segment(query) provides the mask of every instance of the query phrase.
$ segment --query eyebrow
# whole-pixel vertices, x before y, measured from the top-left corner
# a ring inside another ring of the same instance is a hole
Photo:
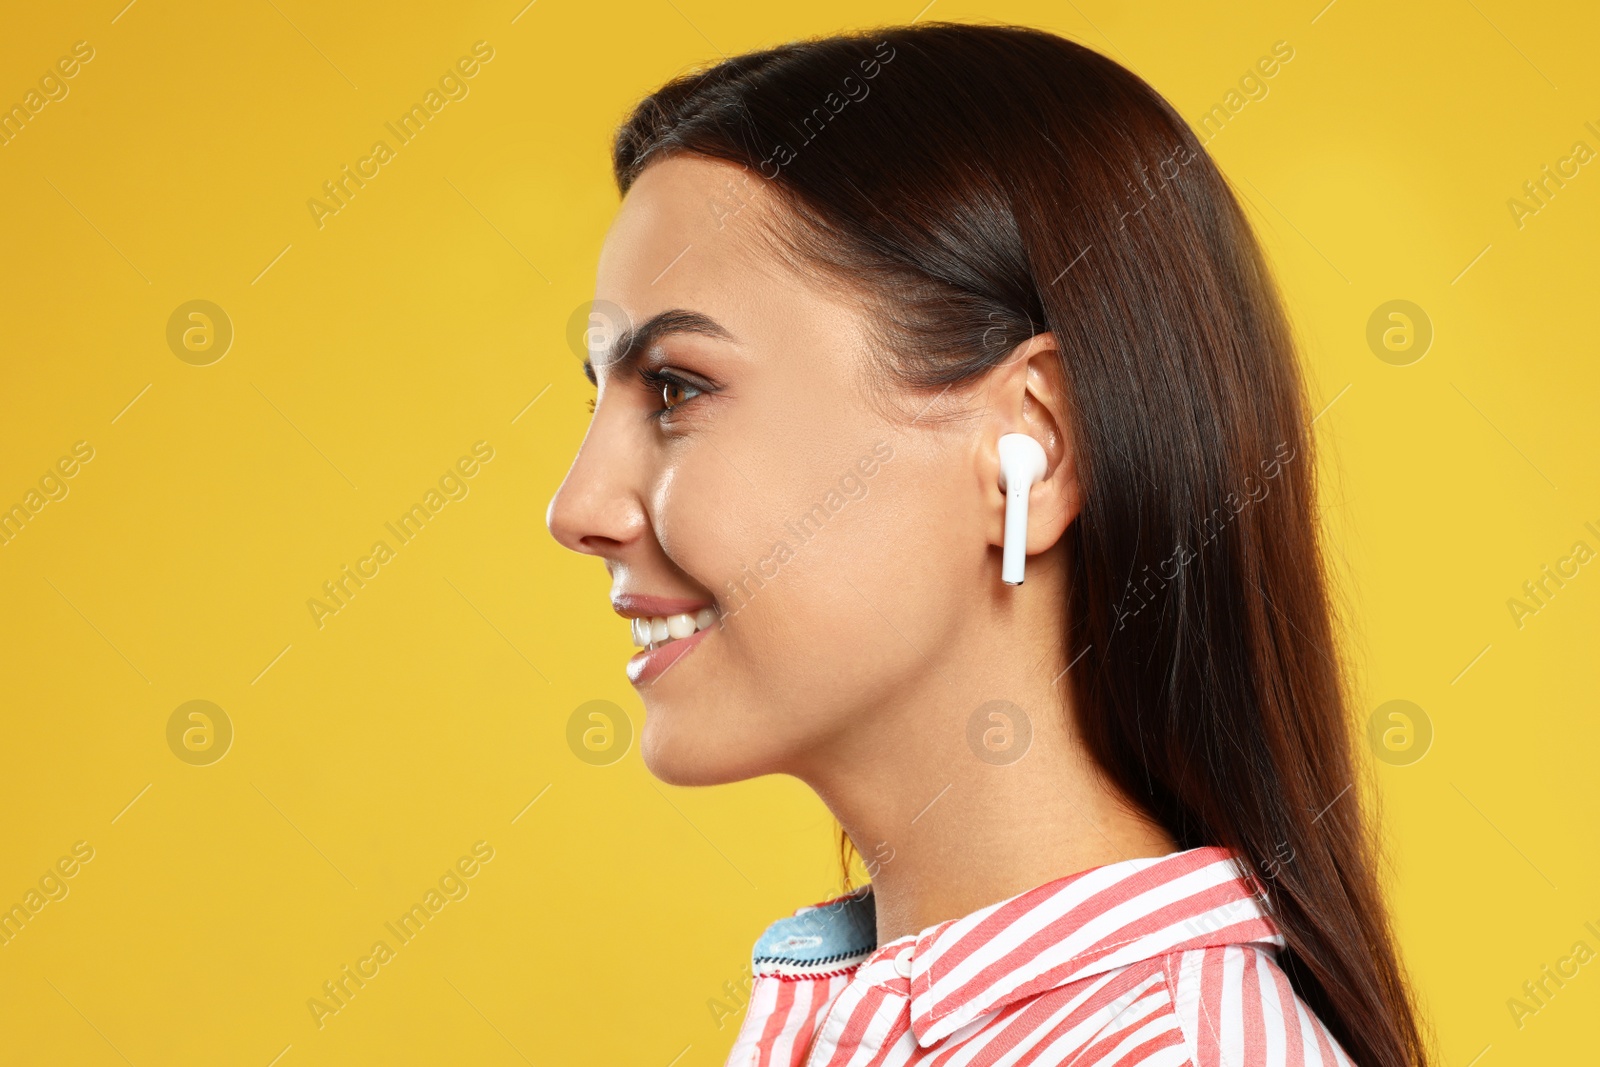
[[[730,342],[737,340],[725,327],[705,314],[687,309],[677,308],[658,312],[637,329],[630,327],[624,328],[602,359],[605,366],[614,370],[625,370],[637,363],[642,354],[665,338],[677,334],[692,334]],[[583,370],[591,384],[598,384],[591,360],[584,358]]]

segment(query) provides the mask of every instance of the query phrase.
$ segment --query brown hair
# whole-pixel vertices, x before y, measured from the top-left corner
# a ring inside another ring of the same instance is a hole
[[[1268,907],[1288,943],[1278,959],[1299,994],[1358,1063],[1380,1067],[1426,1064],[1427,1054],[1379,890],[1375,828],[1364,815],[1316,525],[1307,406],[1289,321],[1239,201],[1181,116],[1143,80],[1104,56],[1053,34],[1023,27],[929,23],[784,44],[678,77],[639,104],[615,136],[614,177],[624,195],[649,163],[683,151],[742,165],[753,183],[782,197],[791,245],[802,261],[849,281],[872,301],[884,365],[907,389],[937,391],[979,378],[1035,332],[1052,330],[1062,353],[1085,505],[1066,533],[1071,571],[1065,619],[1075,711],[1090,751],[1118,787],[1186,847],[1231,846],[1262,872]]]

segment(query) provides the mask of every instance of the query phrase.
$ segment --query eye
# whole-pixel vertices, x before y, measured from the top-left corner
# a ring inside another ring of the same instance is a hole
[[[670,411],[693,397],[689,394],[699,395],[699,390],[689,384],[673,378],[667,378],[662,384],[662,395],[664,410]]]
[[[652,413],[653,417],[659,419],[705,392],[709,391],[708,387],[692,383],[668,370],[640,368],[640,376],[649,388],[660,396],[661,406]]]

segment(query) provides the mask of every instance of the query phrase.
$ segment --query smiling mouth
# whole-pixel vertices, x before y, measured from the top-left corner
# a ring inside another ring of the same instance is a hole
[[[720,618],[713,609],[706,608],[689,615],[642,617],[634,620],[636,640],[645,644],[627,663],[626,672],[631,683],[641,688],[652,684],[690,654],[719,628]],[[667,627],[666,635],[659,641],[653,639],[663,625]],[[682,637],[673,636],[673,630],[681,634],[692,625],[693,631]]]

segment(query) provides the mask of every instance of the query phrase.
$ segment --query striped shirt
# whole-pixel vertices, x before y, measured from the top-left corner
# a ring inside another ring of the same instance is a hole
[[[1269,916],[1246,861],[1230,850],[1208,845],[1160,857],[1125,860],[1071,874],[969,914],[877,946],[871,886],[803,908],[771,925],[753,947],[749,1008],[727,1063],[731,1067],[898,1067],[909,1063],[941,1067],[1354,1067],[1345,1052],[1296,994],[1275,959],[1285,940]]]

